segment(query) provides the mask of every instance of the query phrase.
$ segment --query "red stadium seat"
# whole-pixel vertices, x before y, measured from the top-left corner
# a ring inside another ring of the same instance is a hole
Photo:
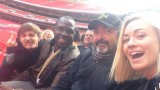
[[[6,52],[6,44],[2,41],[0,41],[0,66],[2,64],[5,52]]]

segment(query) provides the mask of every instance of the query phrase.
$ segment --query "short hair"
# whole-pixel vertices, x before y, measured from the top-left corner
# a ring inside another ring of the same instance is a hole
[[[75,22],[75,21],[72,17],[68,16],[62,16],[64,17],[59,17],[61,18],[57,19],[55,24],[57,27],[57,25],[61,19],[65,19],[72,20]]]
[[[110,79],[113,79],[118,82],[122,82],[128,80],[135,79],[143,77],[143,76],[142,72],[137,71],[132,68],[129,62],[129,61],[123,51],[123,36],[126,26],[133,21],[138,20],[142,20],[149,24],[150,25],[154,28],[155,28],[156,31],[160,33],[160,22],[159,24],[160,18],[160,13],[154,12],[142,12],[144,13],[133,14],[127,18],[126,19],[123,24],[121,28],[121,30],[118,43],[117,49],[113,64],[112,65],[111,71],[110,74]],[[157,64],[157,68],[158,70],[157,72],[160,76],[160,56],[159,56]]]
[[[80,40],[82,43],[84,40],[85,34],[82,34]]]
[[[74,34],[74,40],[75,42],[79,42],[80,40],[80,36],[79,29],[77,27]]]

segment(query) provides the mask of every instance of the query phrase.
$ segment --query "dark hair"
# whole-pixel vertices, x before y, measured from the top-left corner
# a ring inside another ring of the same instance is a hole
[[[83,42],[85,37],[85,34],[82,34],[81,37],[80,41]]]
[[[80,34],[78,28],[76,28],[74,36],[74,40],[75,42],[79,42],[80,40]]]
[[[64,17],[60,17],[59,20],[58,18],[55,24],[57,27],[58,22],[62,19],[66,19],[73,20],[75,23],[75,21],[72,17],[68,16],[62,16]]]

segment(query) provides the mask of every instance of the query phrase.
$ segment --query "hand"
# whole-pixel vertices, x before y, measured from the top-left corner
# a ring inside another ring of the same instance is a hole
[[[15,39],[14,41],[14,36],[15,36],[14,32],[11,32],[11,35],[6,44],[8,48],[9,47],[17,47],[18,45],[16,41]]]

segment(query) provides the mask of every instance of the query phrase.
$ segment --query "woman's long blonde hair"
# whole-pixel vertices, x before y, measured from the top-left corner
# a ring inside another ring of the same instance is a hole
[[[123,51],[123,36],[126,26],[133,21],[141,19],[142,20],[146,22],[150,25],[154,27],[157,32],[160,32],[159,29],[160,31],[160,13],[154,12],[156,13],[150,12],[151,13],[145,12],[144,14],[144,12],[140,14],[139,13],[128,17],[124,22],[121,28],[118,44],[117,49],[113,63],[110,74],[110,79],[113,80],[117,81],[118,82],[122,82],[127,80],[136,79],[143,77],[143,76],[142,72],[137,71],[132,68],[129,62],[129,61]],[[157,73],[160,73],[160,58],[156,59],[158,60],[157,65],[158,70]],[[155,20],[159,20],[159,24],[157,21]],[[153,16],[155,17],[152,17]],[[155,18],[156,17],[158,18]]]
[[[51,38],[54,38],[54,34],[52,30],[48,29],[47,29],[43,31],[41,35],[41,39],[45,39],[45,35],[48,31],[51,35]]]

